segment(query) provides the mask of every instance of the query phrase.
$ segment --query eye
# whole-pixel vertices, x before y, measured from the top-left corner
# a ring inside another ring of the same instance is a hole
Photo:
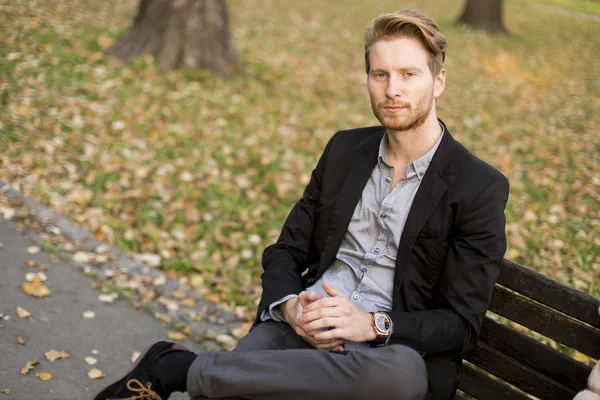
[[[407,72],[405,75],[408,77],[412,77],[416,75],[415,73],[411,72]]]

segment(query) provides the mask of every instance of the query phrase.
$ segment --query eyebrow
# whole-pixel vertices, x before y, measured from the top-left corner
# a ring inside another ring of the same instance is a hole
[[[410,66],[412,67],[406,67],[396,68],[395,71],[400,72],[406,72],[411,71],[422,72],[424,71],[420,68],[415,66]],[[374,73],[378,73],[382,72],[387,73],[388,71],[384,69],[371,69],[371,72]]]

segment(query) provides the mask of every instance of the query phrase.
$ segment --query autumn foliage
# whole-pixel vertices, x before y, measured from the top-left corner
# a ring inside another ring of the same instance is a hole
[[[0,68],[0,178],[19,187],[24,193],[92,231],[96,237],[176,275],[209,298],[252,317],[260,291],[260,258],[263,248],[275,240],[288,210],[298,199],[327,140],[337,130],[374,124],[366,94],[361,31],[372,16],[398,9],[398,1],[321,2],[239,1],[230,9],[232,37],[247,73],[227,81],[204,71],[187,70],[160,74],[152,57],[137,58],[128,68],[102,52],[124,32],[136,12],[136,2],[69,1],[42,0],[34,3],[17,1],[0,4],[0,23],[3,27]],[[439,114],[457,139],[508,176],[512,185],[507,213],[508,257],[595,296],[600,295],[600,161],[599,66],[600,24],[544,11],[531,2],[520,0],[505,4],[505,21],[511,37],[490,37],[452,24],[463,5],[460,1],[403,2],[435,17],[450,41],[447,55],[448,87],[438,105]],[[23,288],[44,296],[46,288],[38,277]]]

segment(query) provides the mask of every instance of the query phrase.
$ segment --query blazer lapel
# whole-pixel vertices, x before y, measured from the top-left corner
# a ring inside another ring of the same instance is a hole
[[[320,263],[319,276],[333,261],[338,251],[349,224],[355,208],[362,194],[364,188],[377,162],[378,151],[381,140],[385,131],[382,127],[382,134],[373,136],[359,154],[355,156],[353,162],[348,170],[332,213],[332,217],[330,227],[324,248],[323,249]]]
[[[399,243],[396,262],[394,282],[394,294],[398,293],[404,274],[406,268],[417,236],[435,209],[435,208],[447,189],[447,184],[443,181],[441,177],[449,173],[450,162],[454,147],[456,142],[447,130],[444,124],[444,136],[420,185],[414,199],[406,221],[402,235]]]

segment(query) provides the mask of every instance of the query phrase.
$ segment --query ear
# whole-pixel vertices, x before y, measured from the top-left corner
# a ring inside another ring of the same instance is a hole
[[[443,92],[445,88],[446,74],[446,70],[442,66],[442,68],[438,74],[434,79],[434,97],[437,99]]]

